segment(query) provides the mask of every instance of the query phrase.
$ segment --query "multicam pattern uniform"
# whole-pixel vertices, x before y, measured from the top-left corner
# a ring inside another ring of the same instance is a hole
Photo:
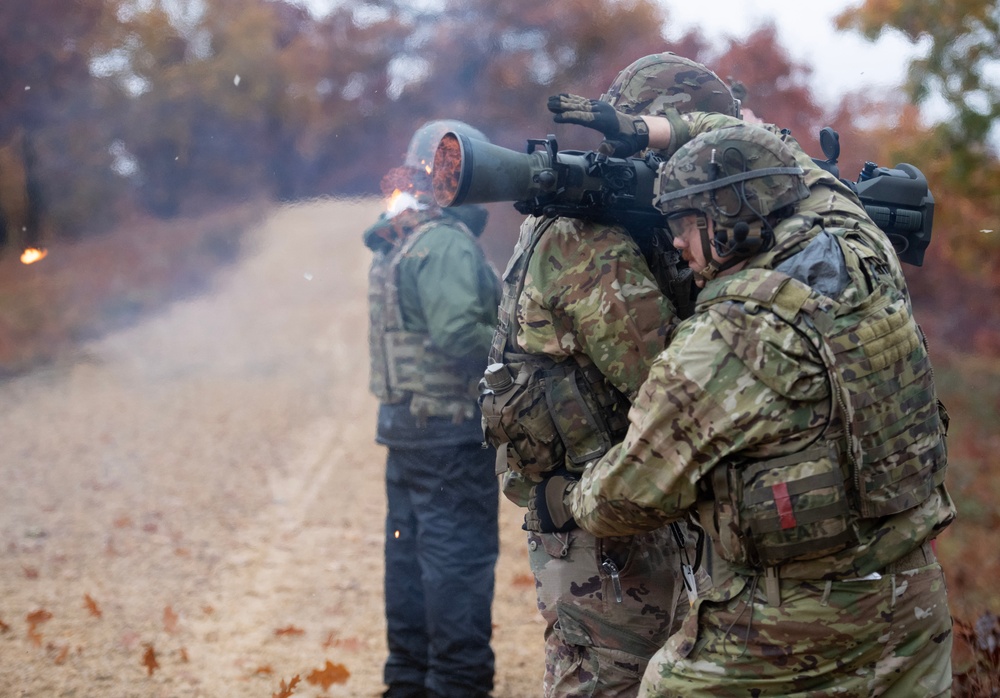
[[[880,696],[933,696],[949,694],[951,625],[943,576],[927,542],[954,519],[955,509],[942,483],[917,505],[896,514],[857,521],[858,541],[838,552],[781,566],[771,580],[753,563],[733,564],[715,574],[716,586],[706,598],[700,598],[681,629],[649,663],[640,696]],[[696,507],[718,548],[721,534],[712,524],[716,503],[710,491],[711,474],[721,463],[753,463],[802,451],[822,437],[832,417],[827,368],[817,352],[818,336],[804,334],[754,302],[707,305],[678,328],[669,346],[655,361],[630,413],[631,426],[626,439],[586,472],[569,498],[578,524],[597,535],[620,535],[654,529]],[[801,155],[812,195],[797,207],[803,213],[778,224],[776,251],[751,259],[744,271],[708,283],[701,295],[759,269],[772,269],[802,252],[826,227],[847,226],[856,245],[881,272],[877,282],[896,291],[910,313],[900,268],[885,238],[865,217],[848,190]],[[845,302],[863,295],[864,275],[856,258],[842,260],[851,281],[840,297]],[[722,117],[695,115],[678,120],[695,126],[680,141],[698,130],[732,123]],[[896,412],[934,407],[933,384],[918,404],[895,406]],[[888,417],[863,412],[862,418]]]
[[[666,528],[635,536],[598,539],[583,530],[552,534],[530,533],[528,537],[530,564],[535,575],[539,610],[547,622],[544,696],[634,696],[649,657],[664,643],[686,606],[679,574],[678,549]],[[516,282],[520,264],[527,263],[525,284],[516,305],[517,351],[561,362],[582,360],[593,363],[617,391],[631,398],[644,379],[650,362],[664,346],[675,321],[673,306],[662,296],[636,244],[622,228],[557,218],[531,248],[536,227],[547,221],[531,217],[523,224],[518,244],[505,275],[505,291]],[[532,484],[541,477],[529,467],[519,472],[508,472],[503,479],[507,498],[524,507]],[[621,586],[616,594],[615,571]]]

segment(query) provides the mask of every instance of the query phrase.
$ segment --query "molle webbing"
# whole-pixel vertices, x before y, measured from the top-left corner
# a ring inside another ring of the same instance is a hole
[[[946,448],[929,359],[921,333],[904,298],[877,297],[873,295],[858,308],[859,321],[850,326],[838,325],[836,333],[828,336],[828,343],[844,382],[856,479],[855,483],[861,516],[871,518],[891,515],[910,509],[926,499],[943,482],[947,461]]]
[[[499,374],[488,372],[480,397],[486,440],[498,449],[498,472],[502,458],[511,470],[533,476],[561,467],[580,468],[587,462],[602,455],[623,436],[628,426],[628,400],[608,383],[603,375],[587,356],[574,356],[558,362],[547,356],[521,353],[516,350],[518,333],[517,306],[524,287],[531,255],[540,238],[557,219],[549,217],[541,220],[528,219],[531,230],[523,228],[514,254],[504,274],[503,294],[498,313],[498,323],[489,358],[491,366],[502,364]],[[493,385],[498,374],[503,379]]]
[[[823,360],[830,381],[834,413],[839,413],[845,432],[836,437],[843,445],[848,490],[852,507],[861,518],[878,518],[903,512],[924,501],[943,480],[947,461],[943,429],[931,369],[921,331],[913,319],[907,300],[892,286],[882,285],[852,308],[812,292],[805,284],[774,270],[750,269],[715,284],[699,297],[699,310],[726,301],[742,302],[749,311],[755,304],[770,310],[811,340]]]

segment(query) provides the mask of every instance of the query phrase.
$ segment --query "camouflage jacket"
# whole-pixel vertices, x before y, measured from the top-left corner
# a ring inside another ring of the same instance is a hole
[[[656,359],[629,415],[631,424],[625,440],[588,469],[568,498],[578,525],[599,536],[624,535],[652,529],[679,518],[706,500],[709,476],[719,464],[741,460],[761,460],[799,453],[822,437],[833,415],[827,370],[811,339],[774,314],[730,303],[701,310],[678,326],[667,349]],[[776,226],[776,249],[750,260],[744,270],[773,269],[800,253],[825,227],[842,226],[881,263],[880,283],[891,285],[910,311],[904,278],[890,244],[848,195],[844,193],[810,161],[802,162],[811,182],[811,195],[798,206],[801,213]],[[858,544],[828,557],[790,564],[787,573],[793,578],[818,579],[830,574],[863,576],[883,568],[941,531],[954,517],[954,507],[943,484],[916,506],[904,512],[861,522]],[[850,285],[842,292],[846,296],[865,293],[857,288],[866,275],[859,269],[849,268]],[[708,283],[702,293],[710,295],[714,285],[729,283],[725,276]]]
[[[527,249],[540,218],[529,217],[522,225],[519,241],[504,277],[504,284],[515,283],[510,272],[522,255],[530,254],[524,285],[516,307],[518,329],[514,351],[545,357],[557,362],[579,359],[593,364],[613,387],[631,400],[645,379],[652,360],[664,347],[676,322],[675,308],[659,289],[637,244],[623,228],[567,218],[558,219],[542,234],[532,249]],[[517,473],[506,473],[504,484],[505,495],[523,506],[532,483]]]

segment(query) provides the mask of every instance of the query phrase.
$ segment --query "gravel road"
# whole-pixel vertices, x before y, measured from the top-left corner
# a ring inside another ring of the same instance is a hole
[[[365,280],[369,258],[359,234],[378,214],[378,201],[323,201],[276,209],[246,236],[246,252],[198,297],[185,298],[128,328],[82,346],[74,358],[0,384],[0,697],[270,697],[298,675],[292,696],[380,696],[385,646],[382,604],[383,449],[373,443],[375,403],[367,391]],[[542,666],[542,633],[516,508],[501,503],[502,551],[498,569],[493,638],[498,657],[496,698],[537,696]],[[341,677],[340,665],[350,674],[346,681],[324,685],[320,676]]]

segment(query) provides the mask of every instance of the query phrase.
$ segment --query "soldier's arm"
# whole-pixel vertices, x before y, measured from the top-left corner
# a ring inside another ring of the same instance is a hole
[[[642,117],[649,129],[649,148],[657,150],[667,159],[682,146],[697,135],[720,128],[737,125],[747,125],[739,118],[717,113],[692,112],[681,114],[673,109],[667,109],[663,115]]]
[[[752,317],[731,304],[723,311],[712,310],[682,324],[668,347],[654,363],[629,415],[631,424],[624,441],[588,468],[566,498],[578,525],[598,536],[625,535],[651,530],[680,517],[695,503],[698,480],[733,455],[765,457],[795,452],[817,437],[826,423],[828,392],[824,370],[807,342],[768,312]]]

